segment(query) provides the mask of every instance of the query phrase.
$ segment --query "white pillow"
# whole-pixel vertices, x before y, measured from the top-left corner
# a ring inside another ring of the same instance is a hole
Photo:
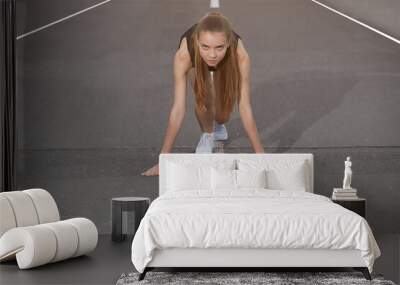
[[[285,170],[284,172],[278,169],[273,169],[268,171],[267,179],[268,181],[268,188],[280,190],[302,191],[304,192],[306,191],[307,185],[304,167],[299,165],[299,167]]]
[[[267,180],[267,188],[277,190],[306,191],[306,189],[309,189],[309,182],[308,180],[309,174],[307,170],[307,165],[306,161],[302,160],[301,161],[297,160],[258,160],[240,159],[237,161],[239,170],[256,170],[267,169]]]
[[[266,173],[267,173],[265,169],[260,169],[262,170],[236,170],[236,174],[237,188],[267,188],[267,178]]]
[[[179,159],[167,161],[166,166],[167,177],[166,184],[167,191],[180,191],[198,189],[204,189],[211,190],[211,167],[219,169],[235,169],[236,165],[236,160],[229,160],[218,158],[220,159],[209,159],[205,161],[197,160]]]
[[[214,190],[222,189],[235,190],[236,188],[236,170],[230,169],[217,169],[213,167],[211,167],[211,189]]]
[[[256,170],[240,170],[220,169],[216,169],[212,167],[211,170],[211,190],[238,190],[242,188],[266,188],[266,169]]]
[[[168,164],[168,172],[167,187],[168,191],[180,191],[198,189],[210,189],[210,166],[196,166],[194,165],[188,166],[170,162]]]

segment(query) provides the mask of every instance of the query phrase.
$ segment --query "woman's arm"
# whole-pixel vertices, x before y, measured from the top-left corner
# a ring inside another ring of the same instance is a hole
[[[240,92],[241,98],[238,104],[239,111],[242,122],[245,130],[249,138],[254,149],[255,153],[264,153],[264,149],[261,143],[257,129],[256,123],[254,119],[251,106],[250,91],[250,58],[243,45],[242,41],[239,38],[237,51],[238,53],[239,65],[241,76],[241,88]]]
[[[190,64],[190,57],[189,62],[186,54],[182,53],[178,50],[175,56],[174,61],[174,100],[173,105],[170,112],[167,129],[162,148],[160,153],[168,153],[172,151],[173,145],[178,134],[184,118],[186,110],[186,77],[188,69],[188,65]]]
[[[191,62],[189,53],[183,49],[185,46],[185,41],[180,48],[176,53],[174,59],[174,84],[175,88],[174,93],[174,101],[170,113],[166,132],[163,145],[161,149],[160,153],[170,153],[173,147],[173,145],[181,127],[183,120],[185,116],[186,108],[186,82],[187,72],[191,67]],[[146,171],[142,173],[142,175],[149,176],[159,175],[159,167],[158,163]]]

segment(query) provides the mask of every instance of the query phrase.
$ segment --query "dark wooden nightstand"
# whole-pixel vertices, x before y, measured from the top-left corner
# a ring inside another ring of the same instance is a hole
[[[366,199],[364,198],[354,198],[356,199],[348,200],[344,200],[332,199],[333,202],[338,204],[344,207],[345,208],[350,210],[356,213],[365,218],[366,218]]]
[[[112,241],[124,241],[127,235],[123,229],[124,224],[132,223],[134,224],[133,235],[134,235],[139,226],[141,220],[144,216],[150,204],[150,198],[144,197],[120,197],[116,198],[112,198],[111,203],[112,212],[111,210],[112,222]],[[131,212],[133,215],[133,221],[126,221],[123,224],[123,217],[125,213],[128,220],[127,212]]]

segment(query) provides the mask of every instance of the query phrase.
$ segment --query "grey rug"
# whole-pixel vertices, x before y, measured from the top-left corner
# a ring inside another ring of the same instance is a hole
[[[137,281],[139,273],[125,273],[121,275],[116,284],[121,285],[146,284],[156,284],[160,285],[167,284],[175,285],[194,284],[211,284],[216,285],[221,284],[226,285],[241,284],[262,284],[275,285],[320,284],[338,285],[355,284],[364,284],[395,285],[394,281],[384,280],[382,275],[372,274],[372,281],[366,280],[361,272],[159,272],[151,271],[146,274],[145,280]]]

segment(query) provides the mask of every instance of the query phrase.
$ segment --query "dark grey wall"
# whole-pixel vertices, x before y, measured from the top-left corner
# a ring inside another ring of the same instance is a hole
[[[18,184],[20,189],[41,187],[50,191],[58,203],[62,218],[84,216],[93,220],[103,234],[110,231],[110,198],[117,196],[140,196],[157,197],[158,177],[144,177],[139,174],[156,163],[163,140],[173,96],[172,59],[182,32],[208,11],[209,1],[142,1],[114,0],[108,3],[18,41],[18,113],[19,135]],[[236,31],[240,34],[252,60],[252,105],[257,124],[266,152],[312,152],[315,156],[315,193],[330,196],[333,187],[340,187],[343,176],[343,161],[348,154],[352,157],[354,176],[352,186],[359,189],[359,195],[368,199],[368,220],[374,231],[382,233],[400,233],[400,137],[398,123],[400,119],[400,63],[400,46],[309,1],[249,1],[244,9],[242,1],[224,1],[221,11],[230,18]],[[52,2],[42,0],[33,6],[27,1],[18,1],[18,21],[21,34],[91,5],[94,1],[73,1],[54,8]],[[187,114],[173,152],[193,152],[201,133],[193,112],[193,93],[188,86]],[[225,147],[227,152],[253,152],[236,109],[227,126],[230,139]]]
[[[0,129],[3,134],[3,123],[4,107],[5,101],[4,103],[5,85],[5,78],[4,74],[5,66],[5,59],[3,55],[4,53],[4,46],[3,42],[0,45],[0,99],[0,125],[1,123]],[[3,181],[3,173],[4,169],[3,162],[3,156],[2,158],[3,153],[2,148],[3,150],[3,139],[0,139],[0,150],[1,148],[0,155],[0,181]],[[3,19],[0,24],[0,39],[3,41],[5,36],[3,26],[4,24]],[[4,191],[4,189],[0,189],[0,191]],[[3,15],[0,17],[4,17]],[[2,11],[1,7],[0,10]]]

